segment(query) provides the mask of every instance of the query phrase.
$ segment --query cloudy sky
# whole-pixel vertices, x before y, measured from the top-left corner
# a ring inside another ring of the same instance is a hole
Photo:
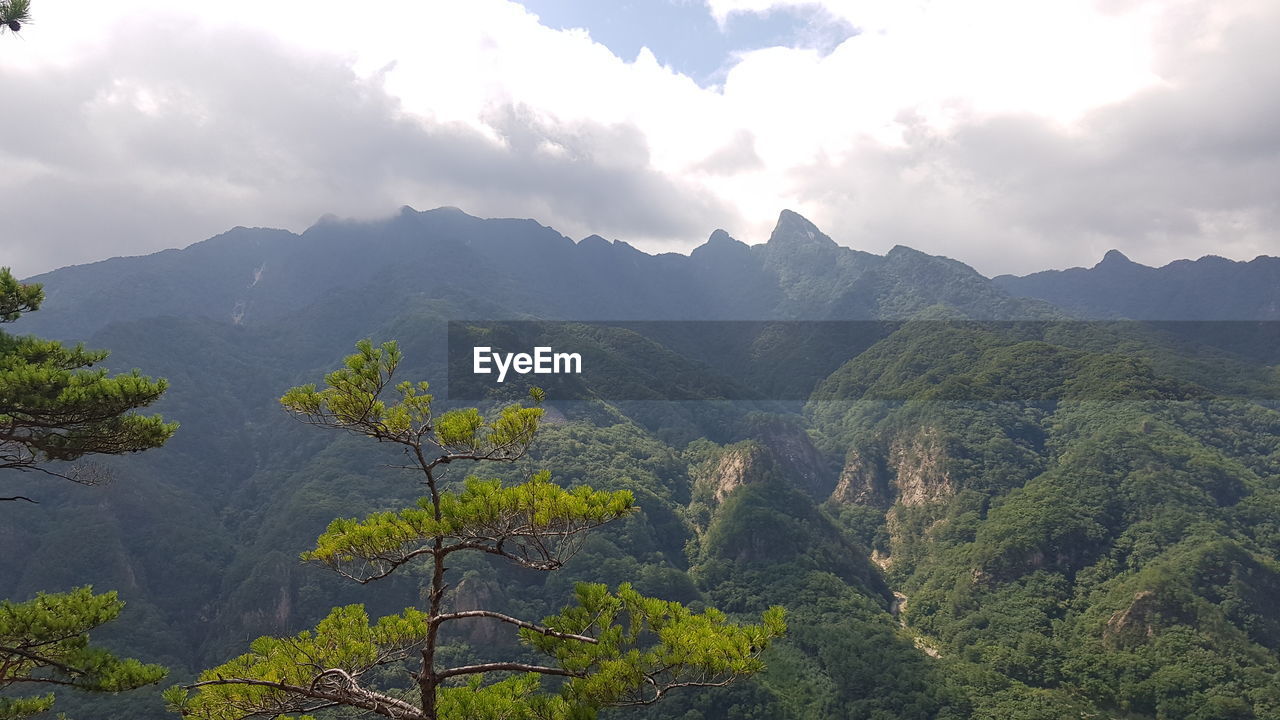
[[[34,23],[0,39],[0,261],[24,276],[64,265],[191,244],[238,224],[304,229],[323,214],[376,218],[406,204],[422,209],[451,204],[479,216],[532,217],[576,239],[594,232],[653,251],[688,251],[719,227],[749,243],[764,241],[781,208],[794,208],[844,244],[878,253],[900,243],[962,260],[989,274],[1093,264],[1111,247],[1149,265],[1211,253],[1239,259],[1280,252],[1280,8],[1274,0],[532,0],[343,0],[217,0],[33,0]]]

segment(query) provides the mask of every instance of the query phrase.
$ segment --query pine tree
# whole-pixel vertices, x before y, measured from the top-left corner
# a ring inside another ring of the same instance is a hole
[[[694,612],[678,603],[646,597],[625,584],[612,591],[602,585],[579,584],[574,605],[537,623],[489,610],[451,610],[447,602],[450,555],[461,552],[484,553],[530,570],[557,570],[580,543],[584,532],[636,511],[631,492],[559,487],[545,471],[518,485],[469,476],[460,486],[445,484],[441,471],[456,462],[511,462],[523,457],[534,437],[543,410],[511,404],[489,419],[473,408],[433,415],[427,384],[403,382],[394,387],[395,401],[383,400],[402,356],[393,342],[376,347],[366,339],[340,369],[327,375],[324,390],[311,385],[291,389],[280,401],[303,421],[401,446],[428,494],[412,508],[335,521],[303,557],[362,584],[384,577],[413,562],[425,565],[430,578],[423,606],[371,622],[361,605],[336,608],[313,629],[288,638],[259,637],[245,654],[203,673],[195,684],[166,692],[170,708],[186,717],[210,720],[304,714],[340,706],[405,720],[589,719],[604,707],[651,704],[676,687],[721,685],[762,668],[760,654],[785,628],[782,609],[771,608],[757,625],[737,625],[716,609]],[[511,626],[522,642],[547,658],[546,662],[492,662],[450,666],[438,653],[442,627],[473,617]],[[412,681],[409,687],[378,687],[379,667],[405,666]]]
[[[50,685],[102,692],[117,692],[159,682],[166,674],[165,668],[155,665],[145,665],[136,660],[116,658],[106,650],[89,645],[88,631],[117,617],[124,605],[113,592],[94,595],[88,587],[61,594],[38,594],[35,599],[22,603],[0,601],[0,692],[21,683],[33,688]],[[0,720],[14,720],[43,713],[53,705],[54,695],[0,699]]]
[[[146,378],[137,372],[109,377],[104,370],[87,369],[107,357],[106,352],[64,347],[61,343],[33,337],[16,337],[0,331],[0,470],[36,471],[85,483],[101,481],[103,474],[46,467],[48,461],[73,461],[91,454],[117,454],[159,447],[177,428],[158,416],[142,417],[131,412],[154,402],[166,389],[165,381]],[[113,592],[96,594],[88,586],[63,594],[41,594],[26,603],[0,601],[0,694],[50,685],[109,692],[133,689],[160,681],[167,674],[162,667],[114,657],[109,651],[89,645],[88,631],[117,617],[124,605]],[[39,308],[44,296],[40,285],[20,284],[6,267],[0,270],[0,323],[9,323]],[[23,718],[46,712],[54,702],[53,694],[31,697],[0,697],[0,720]],[[16,1],[0,7],[0,18],[18,6]],[[7,496],[0,501],[35,500],[22,496]]]
[[[50,461],[69,462],[94,454],[121,454],[159,447],[175,432],[177,424],[165,422],[159,415],[142,416],[132,412],[157,401],[167,388],[167,382],[142,376],[138,370],[109,377],[104,369],[90,369],[108,356],[107,351],[92,351],[30,336],[16,336],[0,331],[0,469],[38,472],[92,485],[105,477],[95,466],[47,466]],[[0,323],[11,323],[25,313],[37,310],[44,298],[41,285],[20,284],[6,267],[0,270]],[[0,501],[33,500],[24,496],[8,496]]]
[[[7,30],[14,32],[20,32],[24,23],[30,22],[30,0],[0,0],[0,32]]]

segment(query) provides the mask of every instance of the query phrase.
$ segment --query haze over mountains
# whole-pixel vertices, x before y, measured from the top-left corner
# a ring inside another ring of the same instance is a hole
[[[1195,260],[1180,260],[1156,269],[1135,263],[1116,250],[1111,250],[1092,269],[1077,268],[1061,271],[1045,271],[1021,277],[1005,275],[994,278],[993,283],[1015,296],[1040,298],[1079,315],[1096,318],[1123,318],[1139,320],[1280,320],[1280,258],[1263,255],[1245,263],[1211,255]]]
[[[796,319],[867,319],[903,316],[937,301],[1004,316],[1041,312],[1033,303],[1013,301],[964,264],[898,246],[882,257],[840,246],[801,216],[785,210],[767,243],[750,247],[719,230],[690,254],[647,255],[624,242],[590,236],[577,243],[532,220],[479,219],[449,207],[419,213],[406,207],[394,218],[372,223],[325,218],[299,236],[281,230],[238,228],[187,248],[66,268],[29,279],[46,284],[46,309],[30,319],[33,328],[86,335],[114,321],[153,315],[160,300],[168,312],[256,326],[278,320],[336,292],[360,290],[374,284],[391,293],[429,298],[483,292],[485,302],[471,311],[470,318],[521,313],[536,317],[621,320]],[[80,312],[91,303],[98,312]]]
[[[672,253],[651,256],[625,243],[593,235],[576,242],[532,220],[474,218],[452,207],[420,212],[407,207],[386,221],[358,222],[326,217],[300,235],[281,230],[239,227],[188,248],[70,267],[28,278],[46,285],[46,308],[28,320],[32,328],[82,337],[114,321],[149,316],[162,298],[168,313],[259,325],[282,318],[332,293],[361,289],[376,281],[389,291],[431,295],[484,287],[490,306],[476,308],[472,318],[513,308],[537,317],[616,320],[745,319],[879,319],[904,317],[939,301],[987,319],[1049,317],[1057,314],[1044,305],[1009,298],[1041,299],[1080,318],[1151,320],[1275,319],[1280,316],[1280,258],[1261,256],[1247,263],[1210,256],[1154,268],[1136,264],[1114,249],[1094,267],[986,279],[961,262],[896,246],[883,257],[839,245],[802,216],[784,209],[768,242],[751,247],[719,229],[688,256]],[[89,303],[97,312],[80,312]],[[416,280],[409,288],[393,285]]]
[[[479,561],[466,567],[454,601],[539,613],[560,606],[575,581],[634,582],[644,593],[746,613],[779,602],[791,611],[791,631],[760,678],[722,690],[675,697],[638,716],[686,720],[744,718],[1186,718],[1280,718],[1280,444],[1280,359],[1267,322],[1244,334],[1192,324],[1189,330],[1084,320],[1275,320],[1277,258],[1235,264],[1212,257],[1147,269],[1112,253],[1095,268],[988,279],[962,263],[897,246],[883,257],[840,246],[801,216],[784,210],[768,242],[750,247],[719,230],[689,255],[652,255],[594,236],[575,242],[532,220],[483,220],[449,208],[423,212],[408,209],[379,223],[324,219],[302,234],[240,227],[189,248],[62,269],[39,276],[48,300],[13,329],[112,349],[111,369],[138,368],[172,382],[160,410],[183,425],[166,448],[113,462],[117,481],[106,488],[69,487],[30,477],[6,478],[43,504],[0,515],[0,598],[83,585],[118,589],[130,607],[105,637],[125,653],[172,666],[177,680],[238,653],[258,634],[297,632],[341,602],[367,602],[373,615],[399,611],[419,596],[412,576],[355,589],[297,561],[330,519],[401,505],[414,495],[387,466],[386,449],[291,423],[275,401],[290,386],[319,380],[361,338],[398,339],[406,356],[402,379],[444,381],[446,322],[521,319],[595,321],[892,321],[860,342],[847,342],[820,323],[745,324],[741,335],[721,336],[713,323],[668,324],[695,332],[646,332],[624,324],[556,324],[562,342],[591,349],[609,371],[588,381],[588,401],[549,403],[551,418],[522,472],[545,466],[562,483],[632,489],[644,512],[595,536],[564,571],[532,578]],[[117,718],[162,717],[156,697],[138,692],[81,706]],[[511,641],[475,630],[460,636],[457,652],[480,656]],[[652,392],[615,402],[615,386],[638,382]],[[789,402],[744,402],[743,388]],[[677,385],[699,401],[667,403]]]

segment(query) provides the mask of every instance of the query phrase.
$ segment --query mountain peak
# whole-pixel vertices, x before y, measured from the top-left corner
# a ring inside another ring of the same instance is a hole
[[[727,255],[736,256],[744,251],[748,251],[748,245],[734,238],[722,229],[717,229],[710,236],[705,243],[693,249],[689,257],[694,258],[723,258]]]
[[[717,229],[712,233],[704,244],[694,250],[708,249],[719,250],[736,250],[748,248],[747,244],[733,237],[726,231],[722,229]]]
[[[768,242],[771,245],[799,245],[804,244],[837,245],[832,239],[823,233],[811,222],[794,211],[783,209],[780,214],[778,221]]]
[[[1107,252],[1099,263],[1094,267],[1111,266],[1119,267],[1136,264],[1120,251],[1116,249],[1112,249]]]
[[[909,257],[913,258],[924,257],[933,257],[928,254],[905,245],[896,244],[886,253],[885,257]]]
[[[584,247],[598,247],[609,248],[613,246],[608,240],[597,234],[592,234],[581,239],[578,243],[579,246]]]
[[[709,237],[705,244],[709,245],[742,244],[735,239],[726,231],[722,229],[716,229]]]

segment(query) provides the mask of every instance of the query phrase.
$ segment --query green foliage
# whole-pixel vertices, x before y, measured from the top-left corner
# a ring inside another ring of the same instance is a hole
[[[474,408],[448,411],[434,418],[431,407],[433,396],[427,393],[428,384],[403,382],[394,387],[400,401],[390,404],[381,398],[403,357],[395,342],[387,342],[376,348],[368,339],[356,343],[358,352],[346,357],[345,366],[326,375],[326,388],[320,391],[312,384],[293,388],[280,399],[282,405],[308,423],[362,434],[380,441],[395,442],[411,447],[420,456],[425,446],[444,451],[441,462],[457,460],[512,460],[522,456],[532,440],[543,410],[512,405],[506,407],[488,421]],[[530,393],[536,401],[541,391],[535,387]]]
[[[577,605],[542,621],[545,626],[560,633],[594,637],[593,643],[527,629],[521,631],[521,639],[556,659],[557,665],[574,674],[561,692],[574,706],[595,707],[651,703],[675,687],[724,685],[736,677],[756,673],[765,667],[758,657],[786,628],[782,607],[773,607],[763,612],[760,625],[736,625],[715,608],[697,614],[675,602],[645,597],[624,583],[613,595],[601,584],[579,584],[576,593]]]
[[[335,519],[318,541],[315,549],[303,554],[303,560],[316,561],[356,578],[380,577],[412,558],[431,552],[431,544],[437,539],[456,544],[457,549],[472,549],[474,543],[506,541],[500,551],[520,563],[538,565],[540,569],[553,569],[559,565],[557,547],[560,534],[599,525],[628,515],[634,508],[630,491],[603,492],[583,486],[568,491],[551,482],[549,471],[542,471],[525,483],[504,487],[500,480],[467,479],[461,493],[441,492],[434,498],[420,498],[417,507],[391,513],[376,513],[363,520]],[[355,572],[344,569],[354,564],[361,569]]]
[[[1127,717],[1187,718],[1274,717],[1280,673],[1274,606],[1263,598],[1278,590],[1274,536],[1263,509],[1272,507],[1277,414],[1247,401],[1212,396],[1204,388],[1161,372],[1141,358],[1095,351],[1111,328],[1051,332],[1078,347],[1050,343],[1016,328],[941,325],[907,328],[853,361],[826,382],[809,407],[824,446],[862,458],[861,483],[881,472],[892,477],[879,528],[868,528],[866,509],[833,509],[888,557],[890,576],[908,599],[903,618],[949,661],[974,717],[1083,717],[1114,712]],[[999,685],[976,693],[982,681],[963,666],[994,673]],[[1165,355],[1162,366],[1181,373],[1176,361]]]
[[[124,606],[113,592],[94,594],[88,586],[67,593],[51,594],[41,593],[28,602],[0,601],[0,692],[52,685],[98,692],[118,692],[160,682],[167,670],[157,665],[146,665],[136,660],[118,658],[106,650],[89,644],[89,632],[116,618]],[[53,695],[33,698],[0,698],[0,717],[6,720],[33,716],[48,709],[53,703]]]
[[[450,610],[445,599],[466,584],[451,585],[448,566],[470,554],[504,559],[527,571],[557,570],[580,548],[585,532],[636,511],[631,490],[598,491],[582,483],[569,490],[553,483],[545,470],[518,484],[470,477],[456,490],[445,490],[440,472],[457,461],[515,461],[526,455],[543,410],[510,404],[488,418],[477,409],[456,409],[434,416],[426,383],[395,385],[396,403],[381,399],[403,357],[394,342],[375,347],[365,339],[339,370],[327,374],[323,391],[310,384],[292,389],[280,401],[303,421],[400,445],[429,492],[413,508],[333,521],[304,558],[365,584],[415,561],[429,577],[423,610],[413,608],[370,625],[363,606],[338,607],[314,629],[289,639],[259,638],[248,653],[202,674],[197,682],[165,692],[169,708],[185,716],[211,720],[307,713],[333,707],[352,708],[400,718],[590,718],[602,707],[651,704],[675,687],[720,686],[764,668],[758,656],[786,629],[781,608],[765,610],[760,625],[737,625],[715,609],[695,612],[675,602],[645,597],[624,583],[614,594],[598,583],[577,585],[578,605],[535,624],[491,609]],[[549,666],[523,660],[452,664],[470,653],[441,641],[441,630],[461,620],[499,622],[512,626],[529,650],[552,661]],[[386,667],[402,666],[412,685],[386,683]]]
[[[38,310],[43,300],[43,288],[37,284],[21,284],[13,277],[9,268],[0,268],[0,322],[14,322],[24,313]],[[4,21],[7,13],[21,11],[21,5],[16,10],[13,3],[9,2],[0,8],[0,22]]]
[[[251,643],[250,652],[201,674],[196,685],[202,691],[190,699],[183,688],[175,687],[165,691],[166,702],[183,716],[211,720],[229,720],[253,713],[267,714],[305,713],[327,704],[323,698],[308,697],[303,690],[318,690],[321,695],[339,693],[347,683],[382,664],[402,660],[428,636],[427,615],[410,607],[399,615],[383,617],[371,625],[363,606],[352,605],[334,609],[316,628],[286,639],[262,637]],[[230,678],[255,679],[254,683],[226,681]]]
[[[140,416],[131,411],[154,403],[167,389],[166,381],[143,377],[138,371],[109,377],[106,370],[87,370],[107,357],[105,351],[87,351],[81,346],[65,347],[59,342],[30,337],[16,337],[0,331],[0,469],[35,470],[89,483],[97,479],[91,474],[51,469],[42,465],[51,461],[71,462],[91,454],[123,454],[158,447],[173,435],[177,424],[164,422],[160,416]],[[43,293],[38,285],[18,285],[7,269],[0,269],[0,322],[13,322],[21,313],[38,309]]]
[[[528,673],[486,684],[480,678],[473,678],[465,686],[441,689],[439,699],[439,717],[484,720],[593,720],[595,713],[589,706],[575,706],[561,696],[546,694],[538,674]]]
[[[110,377],[105,370],[86,370],[107,357],[107,353],[32,337],[16,337],[0,331],[0,469],[37,471],[86,483],[98,482],[102,475],[48,468],[44,463],[73,461],[91,454],[123,454],[161,446],[178,427],[158,416],[144,417],[131,413],[156,401],[166,389],[166,382],[145,377],[138,372]],[[115,618],[124,606],[113,591],[95,596],[87,586],[67,593],[41,594],[26,602],[0,601],[0,692],[49,685],[112,693],[156,683],[167,673],[163,667],[115,657],[110,651],[89,644],[88,632]],[[0,322],[7,323],[38,309],[44,297],[41,286],[19,284],[6,267],[0,270]],[[35,698],[0,698],[0,718],[18,718],[41,713],[53,705],[53,694]],[[28,15],[29,3],[12,0],[0,6],[0,21],[15,32]],[[23,495],[0,500],[31,500]]]
[[[21,30],[23,24],[30,22],[31,15],[30,10],[30,0],[4,0],[0,5],[0,33],[9,30],[16,33]],[[5,288],[0,287],[0,293],[5,292]],[[7,268],[2,271],[7,275],[9,270]]]

